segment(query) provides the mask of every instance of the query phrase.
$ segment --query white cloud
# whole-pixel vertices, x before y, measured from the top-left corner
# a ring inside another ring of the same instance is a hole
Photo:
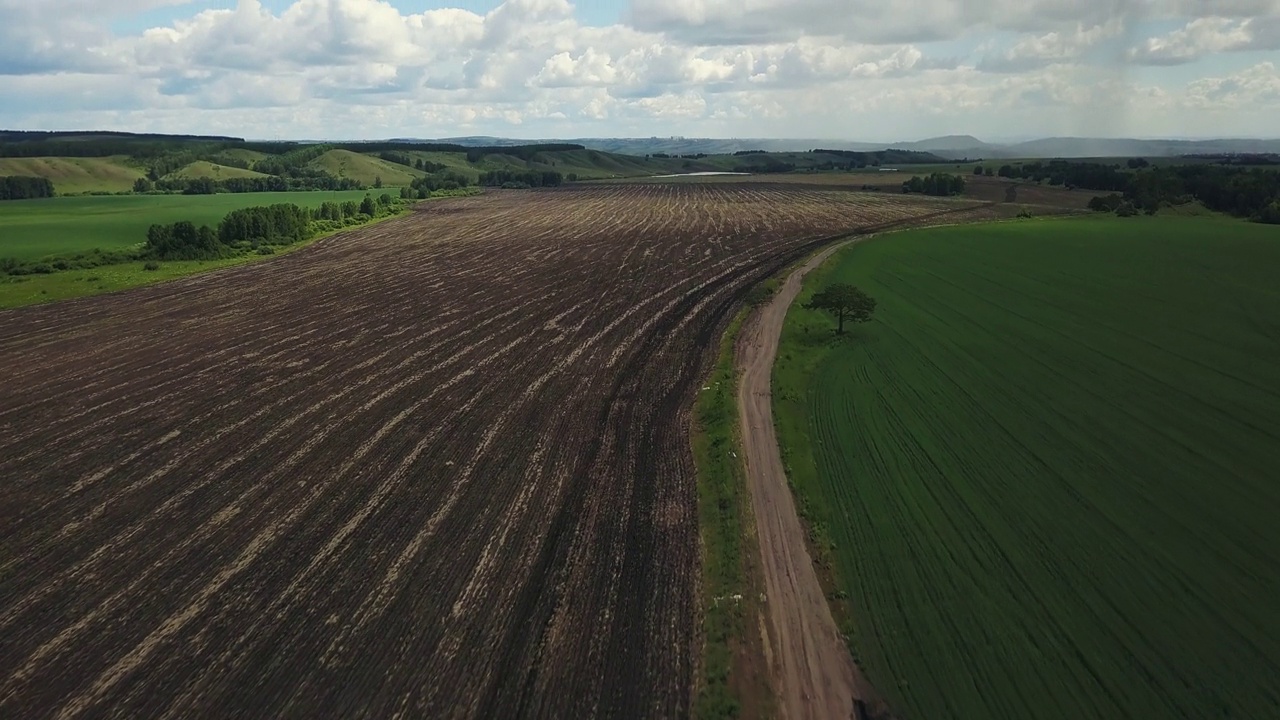
[[[998,30],[1032,33],[1069,32],[1078,27],[1098,27],[1121,21],[1215,15],[1238,17],[1280,13],[1280,3],[1271,0],[773,0],[632,0],[630,23],[640,29],[666,32],[696,42],[741,42],[745,40],[790,40],[806,35],[833,35],[864,42],[906,43],[948,39]]]
[[[212,10],[178,0],[0,0],[0,125],[105,127],[216,132],[264,137],[404,136],[510,132],[535,136],[649,134],[797,135],[884,139],[956,132],[991,134],[1142,132],[1145,124],[1127,125],[1126,106],[1132,97],[1189,117],[1213,98],[1263,78],[1206,79],[1213,86],[1145,88],[1123,82],[1122,62],[1187,63],[1221,51],[1278,49],[1280,0],[986,0],[633,0],[629,22],[600,28],[579,24],[569,0],[507,0],[485,15],[458,8],[412,12],[404,0],[294,0],[285,7],[241,0],[232,9]],[[113,20],[164,6],[177,6],[179,19],[137,34],[115,35],[108,30]],[[1176,17],[1186,27],[1123,52],[1148,18]],[[976,53],[954,49],[966,43],[933,44],[940,37],[983,43]]]
[[[1193,82],[1187,87],[1183,102],[1189,108],[1211,110],[1217,112],[1230,112],[1242,109],[1253,111],[1269,111],[1273,113],[1280,104],[1280,72],[1272,62],[1263,62],[1234,75],[1216,78],[1204,78]]]
[[[1026,36],[1003,53],[989,54],[983,57],[978,66],[982,70],[993,72],[1017,72],[1044,67],[1053,64],[1077,60],[1087,51],[1103,41],[1119,36],[1124,30],[1124,20],[1115,19],[1105,24],[1088,27],[1079,24],[1073,31],[1054,31],[1041,35]]]
[[[1140,45],[1129,50],[1128,59],[1139,64],[1164,65],[1182,64],[1195,61],[1209,54],[1249,50],[1280,50],[1280,18],[1261,17],[1238,20],[1222,17],[1207,17],[1191,21],[1184,27],[1163,36],[1150,38]]]

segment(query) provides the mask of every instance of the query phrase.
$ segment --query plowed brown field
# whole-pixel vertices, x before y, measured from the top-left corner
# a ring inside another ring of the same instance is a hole
[[[698,656],[699,558],[695,484],[687,440],[688,410],[728,313],[750,285],[813,249],[819,238],[893,222],[949,221],[990,211],[939,201],[765,184],[618,186],[510,193],[426,204],[413,215],[267,262],[114,295],[0,313],[0,717],[644,717],[677,717],[689,713]]]

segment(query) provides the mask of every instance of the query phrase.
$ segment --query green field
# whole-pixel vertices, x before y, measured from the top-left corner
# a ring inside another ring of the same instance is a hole
[[[248,254],[216,260],[172,261],[160,262],[154,270],[148,270],[146,262],[139,260],[85,269],[76,269],[47,274],[0,278],[0,310],[95,295],[152,284],[221,268],[263,261],[302,249],[318,241],[349,230],[341,229],[324,232],[304,242],[277,248],[271,255]],[[393,219],[397,214],[377,218],[361,227],[366,227]]]
[[[327,201],[360,201],[367,191],[334,192],[247,193],[243,194],[98,196],[0,202],[0,258],[36,260],[47,256],[81,252],[97,248],[104,250],[128,249],[145,241],[147,229],[154,224],[167,224],[185,220],[215,226],[226,214],[238,208],[286,203],[315,208]]]
[[[851,647],[873,683],[908,720],[995,718],[1280,718],[1280,360],[1280,229],[1223,219],[1107,217],[946,228],[891,235],[848,248],[811,277],[787,321],[774,378],[775,413],[788,471],[824,559],[832,564]],[[862,286],[881,303],[873,321],[834,341],[832,319],[799,306],[816,288],[837,279]]]

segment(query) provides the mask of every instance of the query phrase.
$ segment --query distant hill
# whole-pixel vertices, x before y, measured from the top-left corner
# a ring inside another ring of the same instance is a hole
[[[244,138],[220,136],[154,134],[105,131],[26,131],[0,130],[0,142],[22,142],[77,141],[81,142],[109,140],[115,141],[158,142],[209,142],[224,143],[231,142],[244,143]]]
[[[1249,156],[1280,153],[1280,140],[1148,140],[1057,138],[1002,144],[988,143],[967,134],[888,144],[797,139],[614,138],[537,142],[486,136],[453,137],[442,140],[404,140],[334,143],[251,142],[202,136],[164,136],[111,133],[52,133],[0,132],[0,174],[50,178],[58,194],[131,191],[136,180],[145,176],[170,181],[162,190],[182,191],[173,181],[207,179],[222,181],[276,177],[291,188],[373,186],[379,178],[387,189],[402,187],[430,174],[441,184],[451,172],[474,183],[485,173],[559,173],[567,179],[592,180],[717,171],[759,174],[816,171],[842,171],[870,166],[955,165],[961,160],[1027,158],[1218,156],[1216,162],[1245,162]],[[223,190],[257,186],[231,182]],[[1212,162],[1212,157],[1202,157],[1188,162]]]
[[[336,149],[329,151],[310,163],[311,167],[320,169],[337,178],[346,178],[358,181],[371,188],[379,178],[385,186],[408,186],[414,178],[422,177],[425,173],[412,168],[348,150]]]
[[[196,161],[165,177],[169,179],[185,179],[208,178],[216,180],[235,178],[264,178],[269,176],[262,173],[231,166],[221,165],[206,161]]]
[[[495,147],[523,145],[533,142],[565,142],[580,145],[588,149],[612,153],[643,156],[655,154],[687,155],[691,154],[728,155],[743,151],[761,150],[769,152],[802,152],[818,148],[858,151],[870,151],[887,149],[883,144],[814,139],[753,139],[747,138],[729,139],[693,138],[576,138],[557,141],[545,140],[523,140],[486,136],[465,136],[430,140],[404,138],[393,141],[410,143],[433,142],[450,143],[468,147],[488,146]]]
[[[1248,154],[1264,154],[1280,152],[1280,140],[1247,139],[1193,140],[1152,140],[1065,138],[1047,138],[999,148],[1008,157],[1171,157],[1186,155]]]
[[[863,152],[894,149],[933,153],[947,160],[989,158],[1167,157],[1188,155],[1267,154],[1280,152],[1280,139],[1145,140],[1141,139],[1053,138],[1006,144],[988,143],[969,135],[952,135],[921,140],[883,143],[813,139],[726,139],[674,137],[664,138],[579,138],[566,141],[599,151],[642,156],[658,153],[676,155],[700,154],[717,155],[753,150],[762,150],[775,153],[799,152],[820,148]],[[452,137],[431,142],[446,142],[468,147],[517,145],[532,142],[487,136]],[[424,140],[402,140],[402,142],[429,142]]]
[[[123,192],[131,190],[135,181],[145,176],[145,171],[139,167],[128,164],[128,158],[122,156],[97,158],[39,157],[0,158],[0,176],[22,176],[47,178],[54,183],[55,191],[61,194],[73,194],[93,192]]]

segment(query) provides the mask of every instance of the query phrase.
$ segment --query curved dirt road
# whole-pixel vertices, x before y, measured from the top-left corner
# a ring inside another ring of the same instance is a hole
[[[739,409],[748,482],[753,501],[767,594],[767,643],[770,671],[780,701],[781,717],[791,720],[860,717],[856,705],[870,702],[870,688],[853,663],[828,606],[805,543],[806,534],[799,519],[779,453],[771,409],[771,373],[786,312],[801,289],[802,277],[847,243],[841,243],[824,250],[790,274],[771,302],[753,317],[737,344],[737,360],[743,372],[738,392]]]

